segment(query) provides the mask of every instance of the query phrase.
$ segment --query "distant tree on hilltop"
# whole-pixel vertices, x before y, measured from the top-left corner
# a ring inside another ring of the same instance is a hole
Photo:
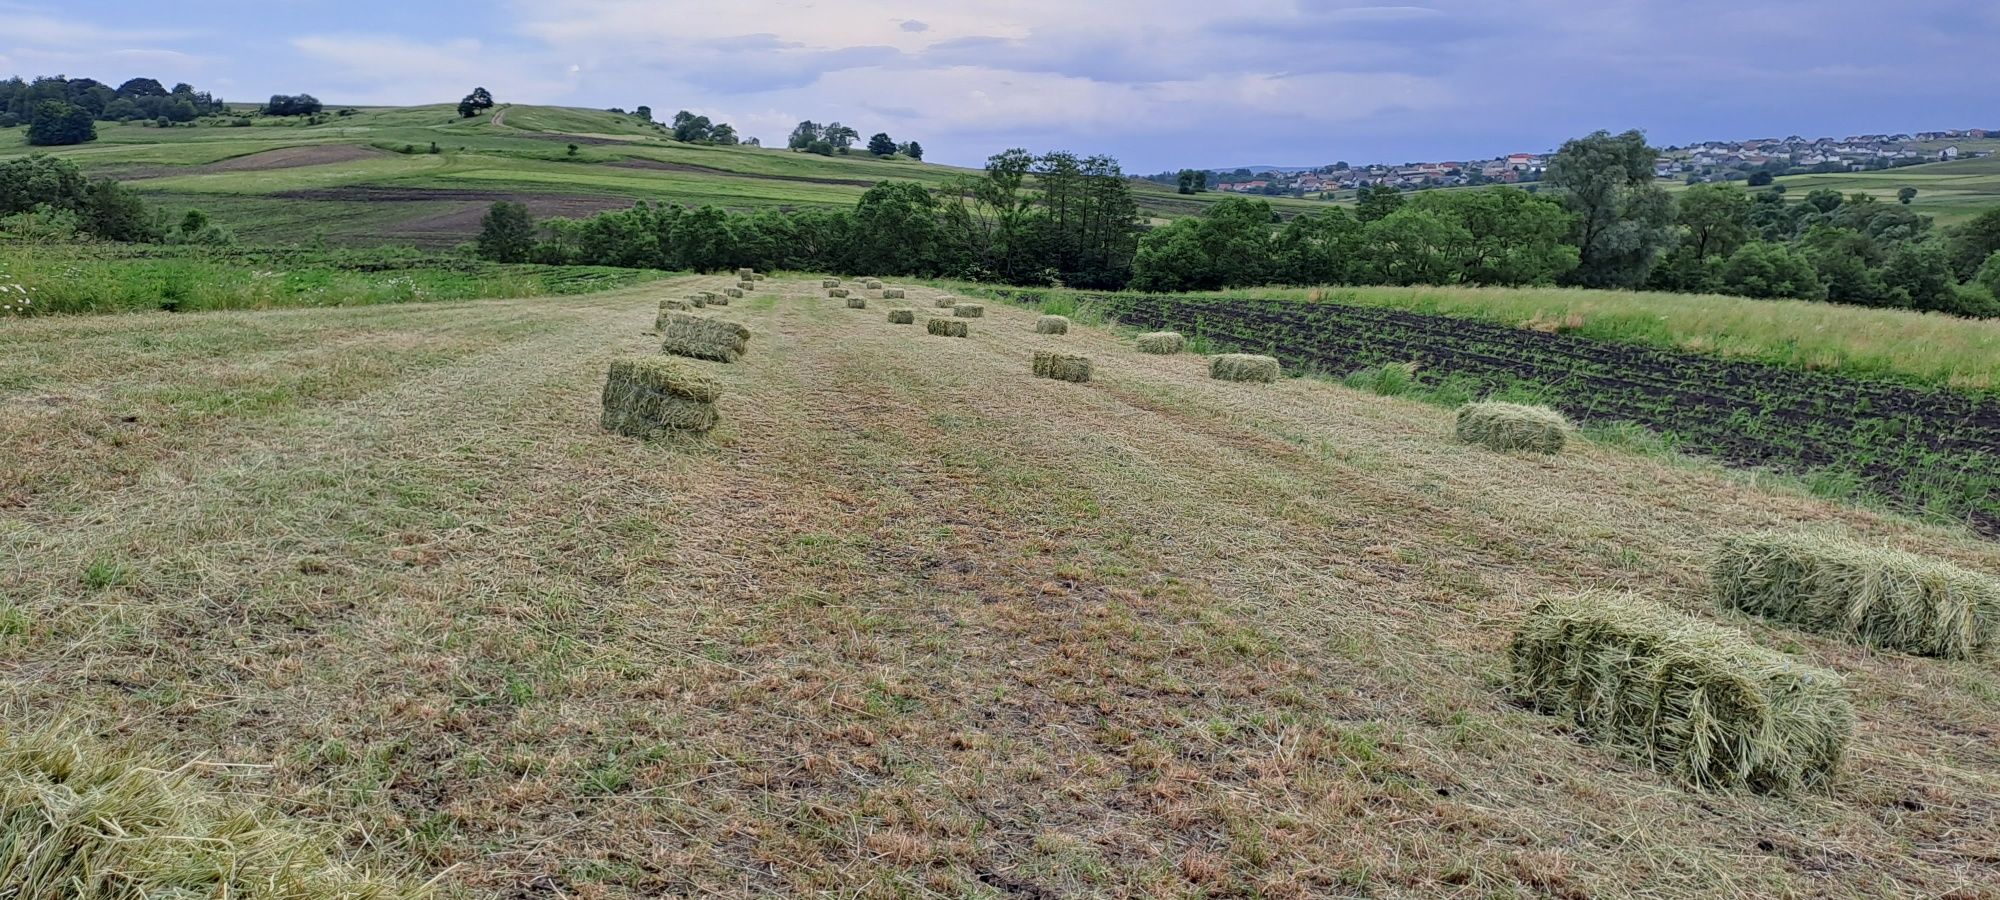
[[[893,139],[885,132],[878,132],[869,139],[867,149],[873,155],[880,157],[887,157],[895,155],[897,151],[897,146]]]
[[[279,94],[271,96],[262,110],[263,114],[270,116],[286,116],[315,115],[322,111],[322,103],[310,94],[284,95]]]
[[[912,140],[905,145],[902,151],[905,155],[914,160],[919,161],[923,160],[923,148],[919,142]]]
[[[476,88],[459,102],[457,109],[459,115],[464,118],[471,118],[488,109],[492,108],[495,104],[490,92],[482,86]]]

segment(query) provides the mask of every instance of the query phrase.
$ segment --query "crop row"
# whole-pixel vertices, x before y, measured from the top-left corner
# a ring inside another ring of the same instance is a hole
[[[1419,380],[1433,386],[1449,383],[1474,395],[1532,396],[1585,423],[1634,423],[1668,437],[1677,449],[1714,458],[1731,465],[1800,473],[1831,473],[1902,505],[1963,519],[1983,534],[2000,537],[2000,398],[1962,394],[1522,329],[1461,318],[1303,300],[1108,295],[1090,298],[1121,323],[1147,329],[1176,329],[1228,348],[1272,354],[1294,369],[1337,375],[1389,363],[1415,363]]]

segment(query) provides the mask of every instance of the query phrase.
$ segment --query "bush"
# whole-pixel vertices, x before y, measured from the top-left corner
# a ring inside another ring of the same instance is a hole
[[[1755,298],[1824,299],[1826,290],[1812,264],[1801,254],[1783,245],[1754,241],[1742,246],[1723,263],[1720,273],[1721,284],[1728,293]]]

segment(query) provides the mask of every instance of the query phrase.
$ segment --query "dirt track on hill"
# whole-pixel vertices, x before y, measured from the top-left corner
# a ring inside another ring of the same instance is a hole
[[[755,335],[742,363],[699,366],[722,381],[724,424],[709,437],[637,444],[598,428],[599,393],[611,359],[657,352],[656,301],[735,280],[708,276],[591,297],[279,311],[0,321],[0,459],[0,588],[0,719],[75,721],[127,743],[204,761],[203,776],[336,830],[357,860],[404,869],[470,896],[1211,897],[1989,896],[2000,879],[2000,670],[1901,657],[1731,617],[1725,622],[1847,675],[1862,720],[1851,768],[1828,798],[1695,793],[1507,699],[1500,650],[1528,597],[1584,587],[1640,591],[1716,619],[1699,592],[1703,559],[1719,531],[1831,524],[1995,570],[2000,550],[1910,523],[1587,444],[1549,459],[1489,453],[1453,442],[1448,412],[1304,379],[1257,386],[1211,381],[1200,356],[1146,357],[1103,328],[1038,336],[1032,311],[992,303],[965,340],[886,323],[883,299],[851,310],[809,281],[773,281],[712,315],[745,323]],[[1093,357],[1094,381],[1071,385],[1030,377],[1030,351],[1057,348]],[[910,305],[930,315],[943,292],[909,285]]]

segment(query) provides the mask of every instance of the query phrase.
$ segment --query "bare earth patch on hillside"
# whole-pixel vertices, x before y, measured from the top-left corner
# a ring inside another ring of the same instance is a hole
[[[656,301],[735,280],[702,277],[587,298],[334,310],[6,322],[0,333],[1,407],[46,410],[0,428],[0,454],[20,461],[0,510],[0,711],[13,720],[64,714],[114,740],[229,765],[227,783],[295,816],[339,826],[355,859],[439,878],[448,896],[1216,897],[1991,896],[2000,874],[2000,670],[1878,653],[1713,612],[1700,594],[1702,559],[1717,532],[1809,523],[1997,570],[2000,547],[1594,445],[1546,459],[1487,453],[1454,443],[1447,412],[1303,379],[1256,386],[1210,381],[1200,356],[1146,357],[1101,328],[1037,336],[1032,312],[995,304],[962,340],[884,322],[883,305],[935,312],[933,289],[851,310],[810,282],[773,281],[714,314],[755,332],[743,362],[701,366],[724,381],[723,425],[707,439],[635,443],[598,429],[598,392],[611,359],[656,351]],[[1788,798],[1694,793],[1507,699],[1500,650],[1530,596],[1584,587],[1642,591],[1846,674],[1861,718],[1852,763],[1831,794]],[[1031,377],[1035,348],[1090,354],[1094,381],[1075,385]]]

